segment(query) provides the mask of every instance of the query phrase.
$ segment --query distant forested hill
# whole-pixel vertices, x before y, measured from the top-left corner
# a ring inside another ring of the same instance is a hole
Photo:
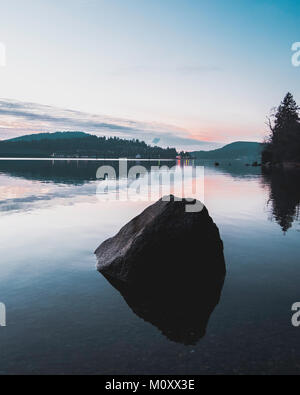
[[[229,160],[260,160],[261,154],[263,148],[263,144],[255,142],[234,142],[223,147],[219,149],[208,151],[197,151],[189,153],[194,157],[198,159]]]
[[[165,149],[148,145],[144,142],[137,139],[129,140],[114,137],[110,138],[104,137],[99,137],[81,132],[59,132],[55,133],[46,133],[23,136],[9,140],[0,141],[0,157],[47,157],[51,156],[66,157],[88,157],[119,158],[121,157],[134,158],[139,155],[142,158],[153,158],[176,159],[177,152],[175,148],[167,148]]]
[[[63,132],[47,133],[43,133],[27,135],[22,136],[10,139],[5,141],[15,142],[26,141],[34,141],[48,139],[54,140],[61,139],[65,139],[82,138],[90,135],[86,133],[74,131],[75,132]]]

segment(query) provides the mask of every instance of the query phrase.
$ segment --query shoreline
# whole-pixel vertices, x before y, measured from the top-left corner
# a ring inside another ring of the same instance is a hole
[[[144,159],[122,158],[73,158],[75,157],[69,158],[41,158],[15,157],[0,157],[0,161],[4,161],[7,160],[11,161],[15,160],[32,161],[132,161],[139,162],[146,161],[146,162],[155,161],[155,162],[162,161],[160,162],[166,161],[170,162],[171,161],[176,161],[176,159]]]

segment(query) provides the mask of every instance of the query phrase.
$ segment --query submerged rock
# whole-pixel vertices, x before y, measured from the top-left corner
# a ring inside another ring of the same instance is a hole
[[[186,205],[191,203],[185,200],[177,201],[171,196],[170,201],[160,200],[152,205],[122,228],[117,235],[103,242],[95,252],[98,260],[98,269],[123,296],[128,304],[137,315],[157,326],[169,339],[187,344],[193,344],[204,335],[209,317],[219,300],[226,272],[223,251],[223,244],[217,227],[209,215],[205,207],[199,212],[186,212]]]

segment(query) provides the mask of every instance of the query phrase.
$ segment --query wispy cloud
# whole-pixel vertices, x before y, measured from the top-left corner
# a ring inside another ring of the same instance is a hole
[[[83,131],[97,135],[112,136],[116,136],[126,138],[138,138],[147,142],[159,141],[161,146],[174,146],[179,149],[208,149],[216,147],[218,144],[199,140],[194,138],[190,138],[188,131],[172,126],[155,123],[143,122],[139,122],[131,120],[91,114],[32,103],[1,99],[0,102],[0,139],[6,139],[30,133],[35,133],[61,131]]]

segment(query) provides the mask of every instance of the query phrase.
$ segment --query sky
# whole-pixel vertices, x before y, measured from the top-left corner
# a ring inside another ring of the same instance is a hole
[[[65,130],[80,130],[105,135],[116,135],[127,138],[140,138],[149,143],[154,141],[163,146],[169,145],[188,150],[207,149],[236,140],[262,141],[266,133],[265,120],[272,107],[277,106],[287,92],[291,91],[300,104],[300,68],[292,65],[292,44],[300,41],[300,2],[295,0],[209,0],[11,0],[0,4],[0,52],[5,45],[6,65],[0,64],[0,139],[31,133]]]

